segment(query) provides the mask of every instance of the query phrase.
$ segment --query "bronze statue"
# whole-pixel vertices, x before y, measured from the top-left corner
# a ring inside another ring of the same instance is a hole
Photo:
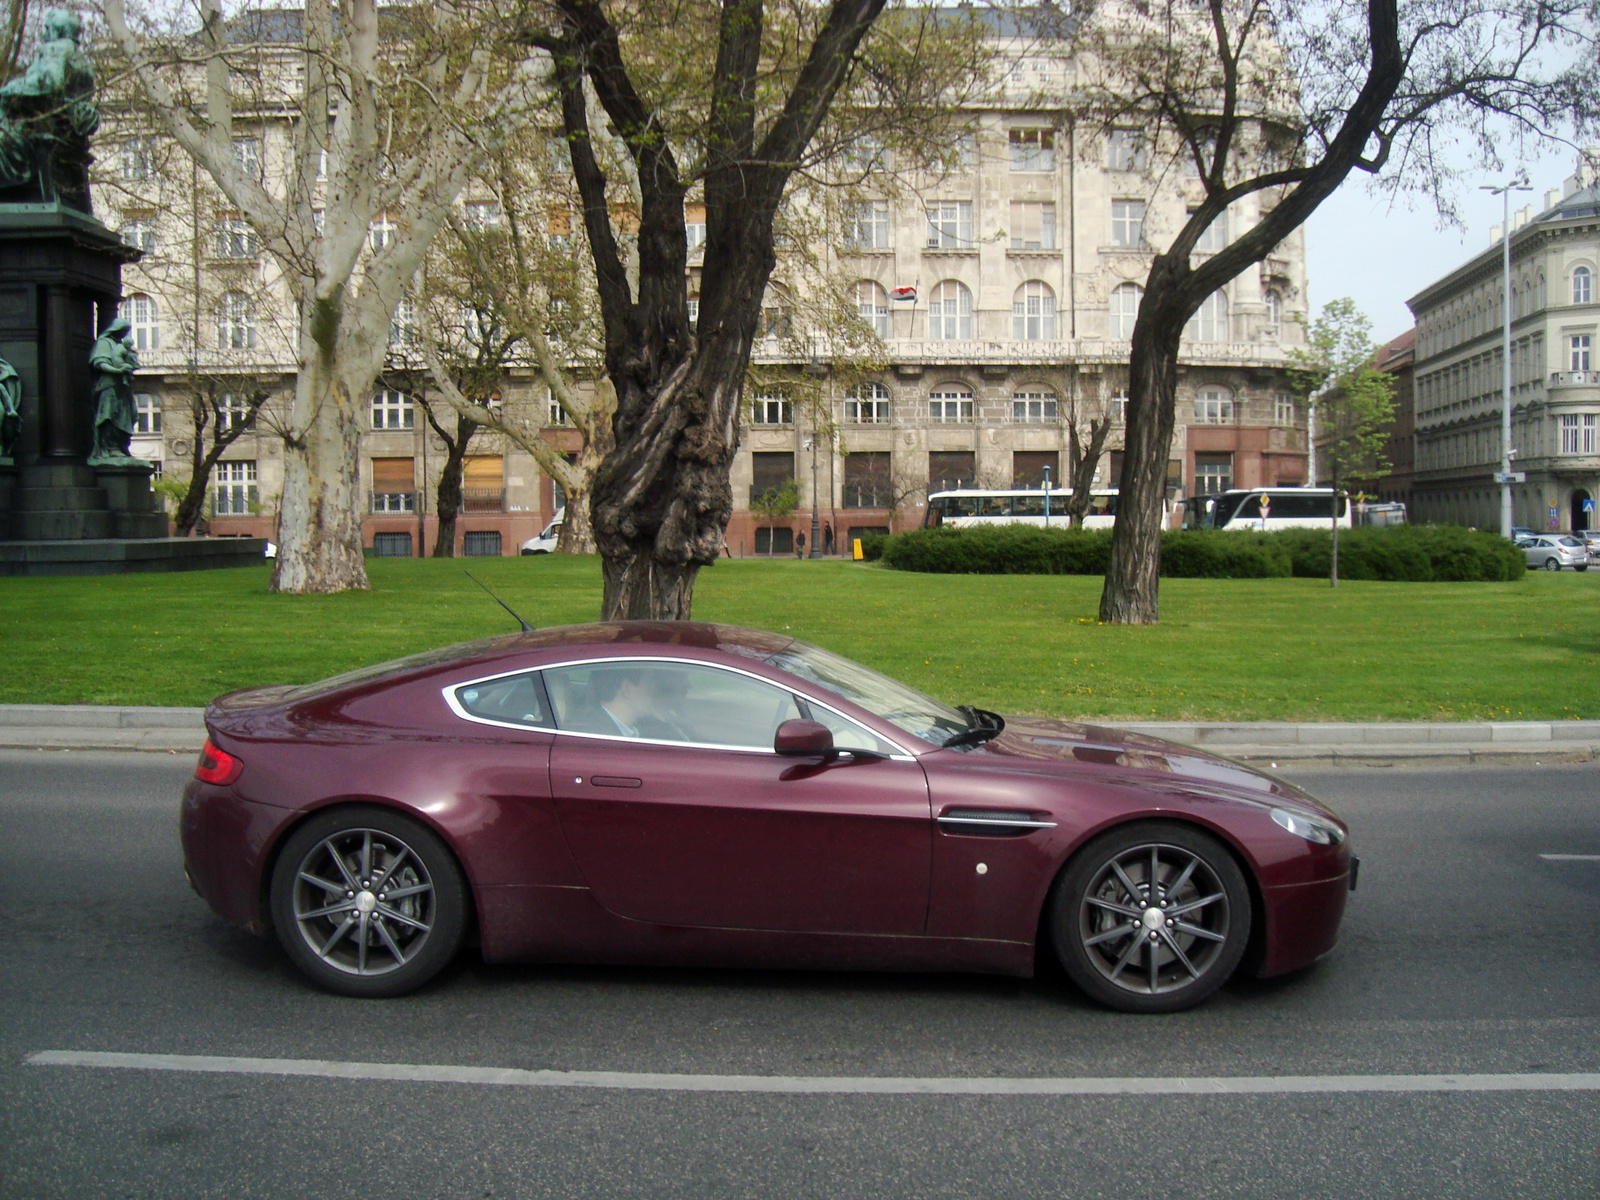
[[[94,372],[93,396],[95,405],[93,448],[87,460],[89,466],[150,466],[147,462],[134,458],[128,453],[135,422],[132,384],[138,361],[127,319],[119,316],[112,321],[96,341],[90,357],[90,365]]]
[[[16,371],[8,361],[0,357],[0,465],[12,465],[15,446],[21,429],[21,381]]]
[[[39,45],[27,71],[0,88],[0,201],[59,203],[86,213],[92,212],[88,186],[89,138],[98,127],[100,114],[93,100],[95,80],[91,62],[79,45],[81,22],[74,13],[52,8],[43,17]]]

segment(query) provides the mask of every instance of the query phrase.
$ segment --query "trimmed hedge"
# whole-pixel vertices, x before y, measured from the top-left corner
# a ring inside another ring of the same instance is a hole
[[[1111,531],[1017,525],[984,525],[961,528],[945,526],[862,540],[864,556],[900,570],[960,574],[1104,574],[1109,560]],[[1340,577],[1353,580],[1430,581],[1501,581],[1519,578],[1525,569],[1525,555],[1500,536],[1449,526],[1401,526],[1340,530]],[[1267,534],[1250,532],[1166,531],[1162,533],[1161,574],[1167,577],[1216,578],[1328,577],[1332,541],[1328,530],[1300,529]]]

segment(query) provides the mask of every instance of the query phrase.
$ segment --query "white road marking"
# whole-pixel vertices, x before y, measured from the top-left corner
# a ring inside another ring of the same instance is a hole
[[[1600,862],[1600,854],[1573,854],[1552,853],[1548,854],[1539,854],[1541,858],[1547,861],[1560,862],[1578,861],[1583,862]]]
[[[1272,1095],[1298,1093],[1351,1093],[1600,1091],[1600,1073],[1352,1075],[1092,1078],[1088,1077],[863,1077],[730,1075],[538,1070],[463,1066],[265,1058],[46,1050],[29,1053],[22,1061],[30,1065],[256,1075],[551,1088],[597,1088],[646,1091],[808,1094],[1032,1095]]]

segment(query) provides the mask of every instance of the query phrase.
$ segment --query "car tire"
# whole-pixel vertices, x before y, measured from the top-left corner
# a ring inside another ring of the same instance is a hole
[[[1087,995],[1108,1007],[1127,1013],[1172,1013],[1198,1005],[1223,985],[1238,966],[1249,940],[1252,917],[1251,896],[1242,871],[1229,850],[1215,838],[1190,826],[1166,821],[1122,826],[1094,839],[1070,860],[1053,893],[1048,920],[1054,949],[1069,978]],[[1170,908],[1190,919],[1174,920],[1164,910]],[[1153,905],[1148,885],[1155,878]]]
[[[1586,564],[1577,564],[1574,566],[1574,570],[1580,572],[1587,571],[1589,564],[1585,563]]]
[[[1550,571],[1559,571],[1561,566],[1559,560],[1554,557],[1548,557],[1543,564],[1545,570]]]
[[[323,989],[346,995],[371,998],[396,996],[420,987],[446,966],[460,949],[468,924],[469,898],[460,866],[442,841],[419,821],[381,807],[364,805],[336,808],[313,816],[290,835],[279,853],[272,876],[269,905],[275,933],[294,965]]]

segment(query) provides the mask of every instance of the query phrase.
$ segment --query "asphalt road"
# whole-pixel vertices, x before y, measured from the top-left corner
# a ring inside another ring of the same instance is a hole
[[[1600,861],[1547,861],[1541,854],[1600,854],[1600,770],[1593,767],[1344,773],[1300,778],[1350,818],[1364,870],[1339,949],[1316,968],[1278,982],[1235,982],[1198,1011],[1162,1019],[1119,1016],[1090,1007],[1054,974],[1033,982],[978,978],[486,966],[469,956],[424,994],[397,1001],[361,1003],[305,987],[275,947],[224,927],[185,886],[176,838],[175,799],[191,764],[186,756],[2,752],[0,763],[0,1197],[256,1197],[812,1196],[1315,1197],[1600,1197],[1600,1091],[1093,1096],[692,1093],[158,1072],[23,1064],[37,1050],[84,1050],[578,1070],[872,1077],[1171,1077],[1600,1071]]]

